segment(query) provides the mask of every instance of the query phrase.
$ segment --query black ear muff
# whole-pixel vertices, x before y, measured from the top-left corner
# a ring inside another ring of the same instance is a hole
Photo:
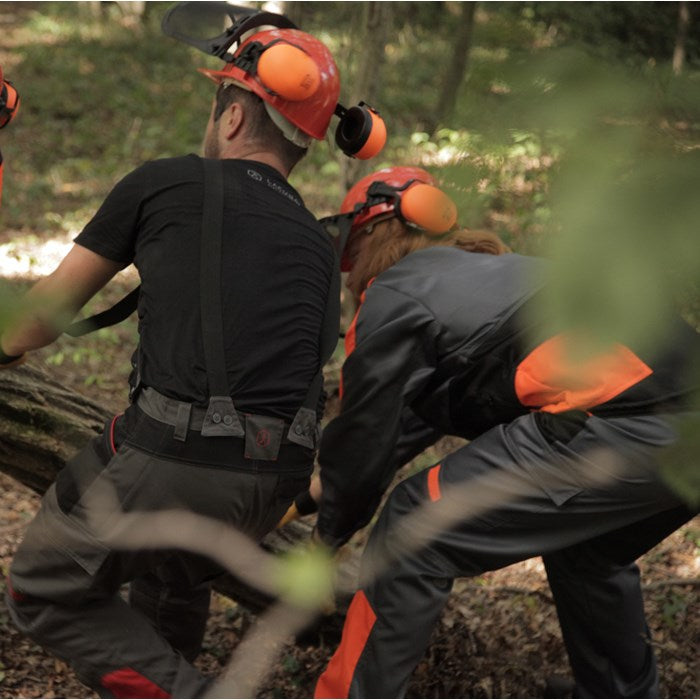
[[[386,139],[386,128],[383,120],[379,114],[368,105],[360,101],[359,105],[346,109],[338,105],[336,112],[340,119],[335,135],[336,143],[345,155],[363,160],[371,158],[378,154],[384,146]]]

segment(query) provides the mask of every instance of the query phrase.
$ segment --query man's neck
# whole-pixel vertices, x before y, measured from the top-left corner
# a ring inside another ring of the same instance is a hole
[[[288,177],[290,170],[286,168],[279,157],[275,154],[269,151],[261,150],[256,147],[248,148],[235,146],[231,143],[229,148],[222,152],[221,159],[245,159],[260,162],[268,165],[277,170],[284,178]]]

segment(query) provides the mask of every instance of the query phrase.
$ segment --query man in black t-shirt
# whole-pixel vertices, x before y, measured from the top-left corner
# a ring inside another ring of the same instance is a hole
[[[193,155],[150,162],[127,175],[114,188],[57,269],[28,292],[36,312],[5,331],[0,338],[0,365],[16,365],[26,351],[51,343],[60,332],[54,319],[72,316],[121,269],[134,262],[142,278],[138,304],[140,342],[134,357],[131,406],[70,462],[47,493],[10,568],[7,600],[15,623],[32,638],[72,664],[81,679],[105,697],[201,697],[209,683],[191,663],[201,647],[212,581],[223,569],[206,556],[185,552],[203,538],[185,529],[183,515],[166,526],[165,536],[151,525],[131,529],[117,516],[187,511],[235,528],[256,541],[275,526],[295,496],[307,486],[314,459],[323,363],[329,336],[337,340],[338,271],[331,242],[286,178],[313,138],[322,139],[338,102],[338,71],[328,50],[313,37],[294,29],[268,29],[245,41],[259,40],[258,51],[284,46],[303,53],[315,66],[317,84],[309,96],[287,101],[261,84],[254,65],[229,63],[225,70],[208,72],[219,84],[205,136],[205,159]],[[129,605],[118,595],[121,584],[132,582]],[[122,537],[136,535],[130,546]]]

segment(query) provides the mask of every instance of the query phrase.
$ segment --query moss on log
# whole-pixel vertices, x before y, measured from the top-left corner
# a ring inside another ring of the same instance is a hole
[[[0,470],[40,494],[47,489],[67,460],[88,442],[90,438],[99,433],[109,415],[107,409],[71,390],[66,388],[38,368],[30,365],[24,365],[10,371],[0,372]]]

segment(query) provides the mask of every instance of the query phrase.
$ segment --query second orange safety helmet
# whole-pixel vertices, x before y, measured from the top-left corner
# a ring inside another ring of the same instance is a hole
[[[423,169],[414,167],[389,167],[366,176],[357,182],[348,192],[341,206],[341,214],[356,212],[353,218],[352,229],[356,230],[370,222],[378,216],[390,213],[399,217],[407,224],[437,235],[445,233],[455,225],[457,217],[456,207],[452,200],[438,187],[432,175]]]
[[[424,169],[413,167],[390,167],[365,176],[351,188],[342,202],[340,214],[320,220],[334,240],[341,259],[341,270],[350,271],[351,263],[346,254],[346,247],[352,234],[376,220],[396,216],[408,226],[431,235],[442,235],[454,228],[457,220],[457,211],[454,202],[437,186],[433,177]]]

